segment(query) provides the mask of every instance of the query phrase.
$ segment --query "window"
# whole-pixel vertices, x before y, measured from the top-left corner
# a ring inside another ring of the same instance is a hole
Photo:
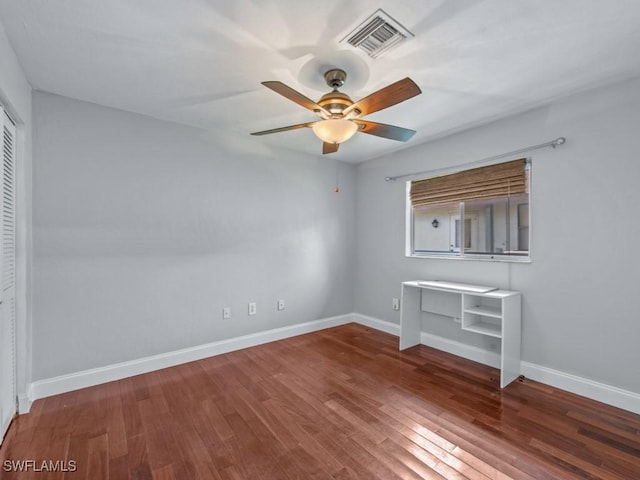
[[[513,161],[461,171],[456,173],[408,182],[407,214],[407,229],[408,237],[407,254],[411,256],[433,256],[523,260],[529,258],[530,220],[529,198],[531,162],[525,158]]]

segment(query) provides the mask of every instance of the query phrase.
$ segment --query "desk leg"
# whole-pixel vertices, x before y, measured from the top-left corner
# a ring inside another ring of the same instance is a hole
[[[505,387],[520,375],[521,355],[521,295],[510,297],[503,299],[502,341],[501,370],[501,388]]]
[[[400,325],[400,350],[402,350],[420,344],[421,336],[421,289],[414,287],[402,285],[401,302]]]

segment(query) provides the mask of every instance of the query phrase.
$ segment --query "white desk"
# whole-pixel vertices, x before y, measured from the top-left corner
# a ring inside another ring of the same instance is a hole
[[[502,389],[520,375],[521,321],[521,292],[501,290],[491,287],[443,281],[403,281],[402,292],[400,330],[400,351],[421,343],[422,312],[432,312],[461,319],[461,329],[501,339],[501,359],[500,363],[501,377],[500,385]],[[423,294],[425,291],[434,292],[447,292],[453,295],[443,295],[443,302],[438,301],[436,296]],[[428,304],[433,303],[433,308]]]

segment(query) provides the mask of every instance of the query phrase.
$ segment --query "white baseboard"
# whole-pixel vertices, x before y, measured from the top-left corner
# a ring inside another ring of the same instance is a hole
[[[18,396],[18,414],[29,413],[32,403],[33,403],[32,390],[33,389],[29,388],[29,392],[26,394],[22,394]]]
[[[496,353],[474,346],[466,344],[435,335],[421,332],[421,343],[428,346],[462,357],[469,359],[476,362],[496,368],[500,368],[500,355]]]
[[[49,396],[125,378],[132,376],[258,345],[353,322],[394,335],[399,336],[400,328],[398,324],[357,313],[353,313],[275,329],[166,353],[33,382],[26,395],[19,395],[19,413],[28,413],[33,401]],[[530,379],[638,414],[640,414],[640,394],[528,362],[521,361],[521,373]],[[421,343],[498,369],[500,362],[499,354],[442,337],[422,332]]]
[[[353,313],[352,318],[353,322],[378,330],[388,333],[395,336],[399,336],[400,332],[400,328],[399,324],[397,324],[379,319],[377,318],[364,315],[357,313]]]
[[[578,376],[521,360],[521,374],[530,379],[610,405],[635,413],[640,415],[640,394]],[[500,362],[500,356],[496,353],[485,350],[442,337],[422,332],[421,337],[421,343],[492,367],[499,368]],[[355,313],[352,318],[354,322],[398,336],[400,329],[398,324]]]
[[[428,346],[487,365],[498,368],[500,364],[500,357],[497,353],[488,351],[483,349],[439,336],[421,332],[421,343]],[[400,326],[394,323],[356,313],[353,313],[353,321],[362,325],[366,326],[397,336],[400,334]]]
[[[291,337],[353,322],[353,315],[347,314],[279,328],[174,351],[129,361],[32,382],[27,395],[20,395],[20,413],[28,413],[32,402],[38,399],[133,376],[205,358]]]
[[[640,394],[578,376],[528,362],[521,361],[521,373],[526,377],[539,382],[567,391],[638,414],[640,414]]]

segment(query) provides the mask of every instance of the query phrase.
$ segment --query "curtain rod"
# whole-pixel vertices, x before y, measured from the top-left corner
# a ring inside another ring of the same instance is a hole
[[[544,143],[505,153],[460,165],[458,167],[464,167],[499,159],[530,151],[548,147],[556,148],[558,146],[566,143],[566,137],[559,137],[557,139]],[[429,170],[394,176],[389,176],[385,177],[385,182],[391,182],[403,178],[428,173],[433,173],[442,170],[449,170],[449,168],[443,169]]]

